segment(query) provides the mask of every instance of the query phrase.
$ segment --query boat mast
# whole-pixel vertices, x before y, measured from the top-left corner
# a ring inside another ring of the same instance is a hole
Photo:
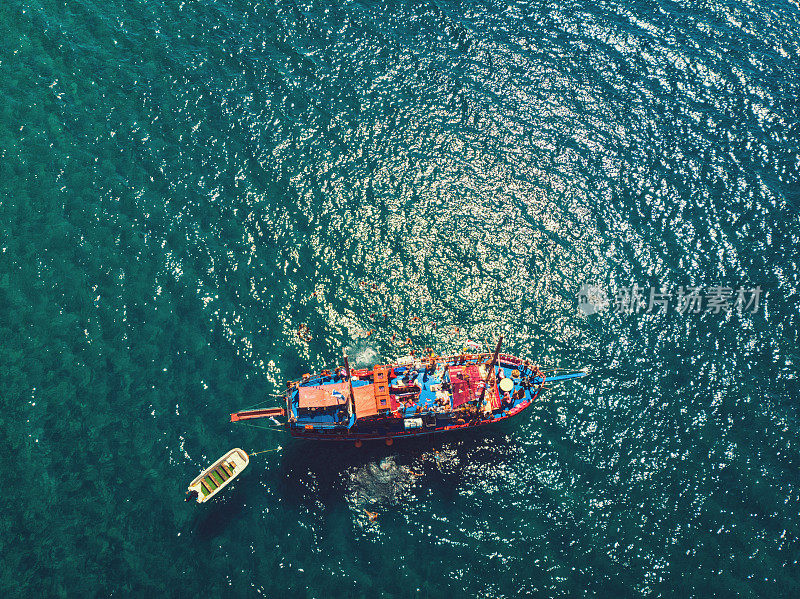
[[[502,343],[503,339],[502,334],[499,339],[491,361],[489,365],[484,383],[482,387],[481,394],[478,403],[478,411],[482,407],[489,379],[493,374],[493,370],[498,358]]]
[[[354,404],[355,406],[354,394],[352,385],[351,372],[349,365],[348,357],[345,349],[343,349],[343,353],[344,363],[348,384],[349,388],[348,409],[348,418],[354,414]]]

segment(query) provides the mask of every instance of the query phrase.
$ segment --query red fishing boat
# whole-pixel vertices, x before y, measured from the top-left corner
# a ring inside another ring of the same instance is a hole
[[[359,446],[363,440],[383,440],[390,444],[397,438],[453,431],[495,423],[521,413],[537,399],[547,383],[586,376],[586,371],[543,370],[529,360],[501,353],[502,336],[493,354],[475,353],[444,356],[405,357],[392,364],[375,365],[371,368],[351,369],[346,354],[342,368],[304,375],[301,380],[288,382],[284,407],[242,411],[231,414],[232,422],[268,417],[286,419],[285,426],[292,436],[322,441],[354,441]]]

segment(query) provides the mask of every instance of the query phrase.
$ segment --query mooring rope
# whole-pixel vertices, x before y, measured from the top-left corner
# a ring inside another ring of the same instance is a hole
[[[278,451],[282,449],[281,447],[277,447],[277,448],[270,449],[257,452],[253,452],[249,453],[249,456],[253,456],[269,452]]]
[[[284,429],[282,428],[267,427],[254,424],[246,422],[242,422],[240,423],[249,426],[265,430],[274,431],[284,431]]]
[[[264,406],[264,405],[273,401],[272,399],[268,399],[264,401],[249,407],[245,409],[239,411],[248,411]],[[272,397],[279,398],[284,398],[284,395],[274,394],[265,394]],[[280,406],[268,406],[271,407],[282,407]]]

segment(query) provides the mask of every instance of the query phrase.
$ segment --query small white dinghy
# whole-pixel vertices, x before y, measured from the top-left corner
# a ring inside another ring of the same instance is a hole
[[[189,486],[186,495],[186,502],[195,499],[199,504],[208,501],[218,493],[244,470],[249,463],[249,455],[241,449],[235,448],[228,452],[194,479]]]

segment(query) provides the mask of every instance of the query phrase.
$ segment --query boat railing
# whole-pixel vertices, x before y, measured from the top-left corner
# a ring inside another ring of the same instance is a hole
[[[463,353],[444,356],[433,356],[437,362],[447,362],[459,364],[480,364],[492,358],[493,354],[489,353]],[[291,387],[286,391],[287,399],[291,397],[293,393],[297,389],[297,385],[320,385],[325,383],[326,375],[316,375],[304,380],[294,381],[290,381]],[[502,353],[497,356],[499,362],[516,366],[522,365],[530,360],[525,360],[509,354]],[[372,371],[368,369],[363,369],[359,371],[354,370],[352,374],[360,376],[368,376],[372,374]],[[424,362],[430,358],[425,357],[418,358]]]
[[[460,362],[467,364],[480,363],[492,358],[492,354],[488,353],[480,353],[478,354],[458,354],[438,357],[437,360],[447,362]],[[525,361],[509,354],[499,354],[498,359],[501,362],[517,366],[522,365]]]
[[[303,428],[307,430],[320,429],[335,429],[345,427],[347,428],[348,422],[321,422],[307,423],[299,422],[294,425]]]

